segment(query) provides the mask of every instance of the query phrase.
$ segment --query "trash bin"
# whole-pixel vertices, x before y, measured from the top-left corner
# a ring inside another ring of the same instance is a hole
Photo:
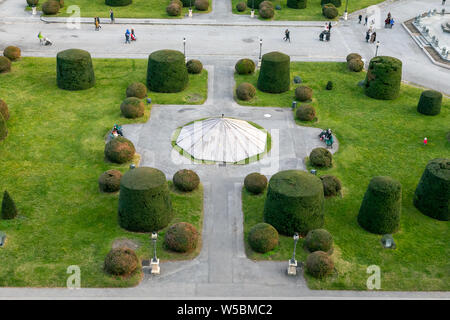
[[[293,101],[292,104],[292,108],[294,111],[297,105],[297,101]]]

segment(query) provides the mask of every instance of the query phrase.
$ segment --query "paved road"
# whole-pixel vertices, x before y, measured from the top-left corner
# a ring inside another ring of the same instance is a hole
[[[209,72],[209,98],[203,106],[153,106],[151,119],[147,123],[125,126],[126,136],[133,141],[142,157],[142,165],[160,167],[169,178],[181,167],[192,168],[198,172],[205,186],[203,240],[202,251],[196,259],[186,262],[167,262],[162,264],[162,275],[154,277],[147,273],[138,287],[123,289],[82,289],[78,290],[56,289],[0,288],[0,298],[82,298],[97,297],[120,298],[196,298],[225,297],[229,298],[252,297],[311,298],[450,298],[450,293],[397,292],[312,291],[308,289],[302,276],[290,277],[286,275],[287,262],[255,262],[247,259],[244,252],[241,198],[242,179],[247,173],[259,171],[269,176],[282,169],[305,169],[303,159],[315,147],[321,145],[317,139],[318,129],[295,126],[290,109],[247,107],[238,106],[233,100],[233,65],[238,58],[245,57],[257,58],[259,54],[259,37],[263,37],[263,53],[277,50],[289,54],[293,60],[314,61],[342,61],[349,52],[361,52],[367,60],[374,55],[374,46],[366,43],[363,38],[365,30],[353,20],[334,27],[330,44],[318,41],[322,23],[308,22],[264,22],[230,14],[230,1],[215,0],[212,14],[172,22],[152,20],[145,24],[130,20],[118,20],[124,24],[104,25],[102,31],[96,33],[92,25],[82,24],[80,30],[70,30],[62,23],[45,23],[23,11],[21,0],[6,0],[0,7],[0,48],[8,44],[15,44],[21,47],[24,55],[54,57],[58,51],[74,47],[89,50],[94,57],[115,57],[146,58],[151,51],[166,48],[182,50],[182,37],[188,38],[187,57],[201,59]],[[273,151],[261,161],[243,166],[194,165],[170,149],[170,137],[176,128],[192,120],[212,116],[222,115],[254,121],[269,130],[273,139]],[[450,93],[450,74],[431,64],[399,25],[392,30],[377,30],[382,45],[379,53],[400,57],[404,62],[404,79]],[[382,11],[390,11],[398,21],[416,15],[416,11],[428,11],[429,5],[423,1],[410,1],[402,0],[382,6]],[[131,45],[123,44],[123,30],[134,25],[139,40]],[[39,47],[36,35],[39,30],[52,39],[56,45],[49,47]],[[292,44],[285,43],[282,38],[287,23],[291,30]],[[422,73],[419,66],[428,70]]]

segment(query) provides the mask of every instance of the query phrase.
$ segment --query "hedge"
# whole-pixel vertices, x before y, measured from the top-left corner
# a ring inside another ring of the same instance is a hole
[[[287,235],[292,235],[297,232],[305,236],[309,230],[322,227],[324,223],[323,204],[324,206],[324,196],[322,183],[318,177],[309,173],[298,170],[285,170],[277,173],[270,178],[264,209],[264,221],[272,225],[281,233]]]
[[[325,17],[329,19],[333,19],[337,17],[339,14],[338,9],[332,4],[327,4],[322,7],[322,13]]]
[[[191,224],[184,222],[179,222],[169,227],[165,235],[164,242],[167,247],[171,250],[178,252],[189,252],[193,250],[197,247],[199,236],[197,229]]]
[[[426,115],[437,115],[440,113],[443,95],[439,92],[434,90],[426,90],[421,93],[421,94],[418,105],[417,110],[420,113]]]
[[[98,180],[99,188],[101,192],[110,193],[119,191],[120,187],[120,182],[122,175],[121,171],[115,170],[108,170],[101,175]]]
[[[192,171],[192,170],[183,169],[176,172],[173,177],[173,182],[176,188],[180,190],[180,191],[189,192],[194,190],[198,187],[200,183],[200,179],[196,172]]]
[[[188,73],[193,74],[199,74],[203,70],[203,66],[201,62],[201,61],[194,59],[190,59],[186,64],[187,69]]]
[[[130,161],[133,159],[135,152],[135,147],[131,141],[123,137],[119,136],[111,140],[105,145],[104,154],[107,160],[116,163],[122,164]]]
[[[247,191],[248,191],[254,194],[259,194],[263,192],[266,189],[268,180],[267,179],[264,175],[263,175],[259,173],[255,172],[247,175],[244,180],[244,185]]]
[[[78,49],[69,49],[57,53],[57,84],[59,88],[67,90],[84,90],[93,87],[95,84],[95,76],[91,56],[89,52]]]
[[[349,70],[355,72],[359,72],[363,70],[364,68],[364,62],[360,59],[354,58],[356,59],[351,59],[347,64]]]
[[[3,196],[1,212],[1,218],[6,220],[13,219],[17,216],[18,212],[15,203],[7,191],[5,191]]]
[[[336,177],[331,175],[321,175],[320,178],[323,184],[324,192],[324,196],[326,197],[335,196],[339,194],[340,194],[342,188],[342,184],[340,180]]]
[[[342,5],[341,0],[321,0],[321,4],[322,6],[328,4],[332,4],[336,7],[340,7]]]
[[[151,232],[159,230],[167,226],[170,222],[174,215],[167,182],[164,173],[158,169],[147,167],[140,167],[131,169],[124,174],[121,180],[118,210],[119,220],[120,226],[126,230],[140,232]]]
[[[4,49],[3,54],[6,57],[10,60],[13,61],[19,60],[21,56],[21,52],[20,48],[13,46],[9,46]]]
[[[40,0],[26,0],[28,5],[28,6],[32,7],[33,5],[36,6],[38,5],[39,1]]]
[[[256,93],[256,89],[252,84],[244,82],[245,83],[241,83],[236,89],[236,95],[238,99],[246,101],[250,100],[254,97]]]
[[[209,6],[209,0],[195,0],[194,5],[196,9],[200,11],[204,11],[208,10]]]
[[[235,65],[235,69],[237,73],[241,75],[248,74],[252,74],[255,70],[255,65],[254,61],[250,59],[244,58],[245,59],[240,59]]]
[[[112,7],[121,6],[126,6],[132,4],[132,0],[105,0],[105,4],[109,6],[114,6]]]
[[[147,90],[146,86],[142,83],[138,82],[136,82],[129,85],[126,90],[126,96],[129,97],[135,97],[141,99],[147,97]]]
[[[275,13],[274,10],[273,6],[271,7],[267,5],[263,6],[261,6],[258,12],[259,12],[259,16],[264,19],[269,19],[273,18]]]
[[[60,9],[60,5],[59,1],[51,0],[42,4],[42,10],[44,14],[49,15],[53,15],[58,13]]]
[[[347,63],[351,60],[353,59],[357,59],[362,60],[362,56],[360,54],[356,53],[351,53],[347,55],[346,59]]]
[[[331,274],[334,269],[334,265],[333,261],[330,256],[326,253],[322,251],[315,251],[308,256],[306,262],[306,271],[314,277],[319,278],[323,278]]]
[[[399,97],[402,74],[402,62],[396,58],[385,56],[379,56],[371,59],[368,70],[365,82],[365,94],[370,97],[375,99],[392,100]]]
[[[296,99],[303,102],[308,101],[312,99],[313,91],[310,87],[302,85],[295,89],[295,95]]]
[[[435,219],[446,221],[450,220],[449,206],[450,192],[450,158],[437,158],[429,161],[422,175],[414,194],[413,203],[418,210],[424,214]]]
[[[314,120],[316,116],[316,112],[313,106],[309,105],[303,105],[296,109],[296,117],[301,121],[310,121]]]
[[[305,248],[310,252],[321,251],[325,252],[330,253],[333,246],[333,238],[331,234],[327,230],[323,229],[316,229],[309,231],[305,239],[304,244]]]
[[[251,228],[248,235],[248,242],[251,248],[255,251],[261,253],[265,253],[274,249],[278,245],[279,237],[277,230],[271,225],[266,223],[258,223]]]
[[[127,118],[138,118],[144,116],[145,106],[141,99],[139,99],[135,97],[127,97],[122,103],[120,107],[122,115]]]
[[[147,80],[147,85],[149,89],[153,91],[170,93],[179,92],[185,89],[189,81],[187,69],[185,63],[185,56],[181,52],[173,50],[159,50],[150,54],[148,59]]]
[[[1,56],[0,57],[0,74],[3,73],[9,72],[11,69],[11,62],[7,57]]]
[[[124,276],[132,274],[139,266],[139,260],[136,254],[132,249],[123,247],[119,247],[111,250],[107,255],[104,262],[104,268],[106,272],[113,275],[117,275]]]
[[[9,112],[9,109],[6,103],[6,102],[1,99],[0,100],[0,114],[3,115],[4,120],[8,121],[10,116]]]
[[[357,220],[361,227],[372,233],[379,234],[383,234],[394,233],[399,229],[401,209],[402,189],[400,183],[390,177],[379,176],[371,179],[367,190],[365,194],[359,211]]]
[[[309,157],[311,164],[312,165],[316,167],[332,167],[332,156],[331,152],[327,149],[325,148],[319,147],[312,150]]]
[[[239,2],[238,4],[237,2],[236,9],[238,12],[242,12],[246,10],[247,8],[247,6],[245,2]]]
[[[307,6],[307,0],[287,0],[287,7],[295,9],[305,9]]]
[[[172,2],[166,7],[166,11],[169,16],[178,16],[181,14],[182,10],[181,6],[177,3],[176,2]]]
[[[258,89],[264,92],[275,93],[281,93],[290,90],[290,58],[289,56],[279,52],[271,52],[263,55],[262,60],[261,67],[258,79],[257,84]]]

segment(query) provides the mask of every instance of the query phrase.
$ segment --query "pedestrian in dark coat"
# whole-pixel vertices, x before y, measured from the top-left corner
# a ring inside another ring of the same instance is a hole
[[[359,24],[361,24],[362,20],[362,15],[360,14],[358,18],[359,20]]]
[[[366,14],[365,19],[364,27],[366,25],[367,25],[368,20],[368,16]]]
[[[376,41],[376,32],[373,32],[371,36],[370,42],[373,43]]]
[[[369,42],[370,37],[370,33],[369,29],[366,33],[366,42]]]
[[[114,14],[112,8],[110,8],[110,15],[111,23],[115,23]]]
[[[332,26],[331,22],[329,22],[328,29],[328,31],[331,31]]]
[[[288,30],[286,30],[286,42],[288,39],[289,43],[291,42],[290,37],[290,31]]]

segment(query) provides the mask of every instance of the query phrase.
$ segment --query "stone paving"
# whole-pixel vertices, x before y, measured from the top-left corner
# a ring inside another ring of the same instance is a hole
[[[190,299],[220,297],[235,299],[244,297],[301,298],[450,298],[450,294],[446,292],[385,292],[313,291],[307,288],[301,269],[296,277],[288,277],[286,273],[288,256],[284,262],[257,262],[246,259],[243,240],[243,218],[241,206],[241,192],[243,179],[247,173],[258,171],[268,176],[285,169],[305,169],[304,159],[314,147],[324,145],[316,138],[321,129],[296,126],[291,108],[245,107],[237,105],[233,98],[234,85],[233,66],[238,58],[247,57],[257,59],[259,52],[259,36],[264,38],[263,53],[278,50],[290,55],[292,60],[313,61],[343,61],[349,52],[360,52],[368,61],[374,54],[374,46],[364,42],[365,28],[356,22],[357,13],[350,15],[350,21],[340,23],[332,30],[332,41],[324,43],[317,40],[323,24],[314,22],[265,22],[231,14],[231,1],[214,0],[212,13],[193,17],[191,21],[183,19],[175,23],[163,21],[151,21],[136,28],[138,41],[132,45],[125,45],[122,38],[125,25],[105,25],[101,32],[93,32],[93,26],[82,24],[80,30],[70,30],[62,23],[44,23],[23,10],[23,6],[12,0],[6,0],[0,7],[0,47],[13,42],[21,47],[24,56],[54,57],[59,50],[75,47],[88,50],[95,57],[146,58],[150,52],[164,48],[182,50],[182,37],[188,37],[187,57],[201,59],[209,73],[208,98],[203,106],[153,105],[151,119],[145,124],[128,125],[124,127],[126,137],[132,140],[142,157],[141,165],[159,168],[170,178],[180,168],[192,168],[198,173],[204,185],[204,218],[202,251],[195,260],[180,262],[165,262],[161,264],[162,275],[153,276],[146,272],[143,280],[136,288],[116,289],[86,289],[74,290],[62,289],[0,288],[0,298],[88,298],[97,297],[120,298],[177,298]],[[201,165],[192,163],[170,148],[171,136],[176,128],[197,119],[222,115],[256,122],[272,133],[272,151],[260,161],[245,165]],[[376,30],[383,43],[380,53],[398,57],[404,61],[404,79],[450,94],[450,75],[431,64],[399,25],[392,30]],[[401,0],[380,5],[382,11],[391,11],[398,22],[415,15],[415,11],[430,7],[423,1]],[[40,48],[36,36],[39,29],[55,42],[54,46]],[[281,40],[286,25],[290,25],[293,44],[286,43]],[[134,25],[138,21],[124,20],[124,24]],[[428,73],[421,72],[419,68],[427,67]],[[332,151],[338,151],[338,141]]]

